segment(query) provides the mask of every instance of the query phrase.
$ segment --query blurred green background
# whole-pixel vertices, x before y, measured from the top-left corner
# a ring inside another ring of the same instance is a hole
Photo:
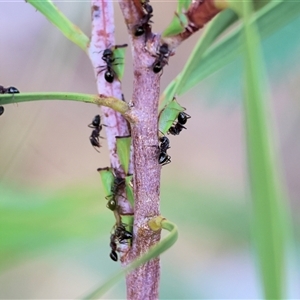
[[[83,103],[41,101],[41,102],[6,105],[0,123],[0,298],[73,298],[84,294],[119,269],[120,265],[109,259],[109,235],[114,222],[113,216],[107,208],[96,168],[110,165],[104,140],[100,155],[91,146],[88,139],[91,131],[87,126],[101,108]],[[192,117],[187,124],[188,129],[179,136],[171,137],[171,149],[172,163],[162,169],[161,212],[179,226],[179,240],[172,249],[162,255],[160,299],[245,299],[262,297],[259,275],[255,267],[255,254],[251,241],[249,188],[248,184],[242,109],[242,60],[238,57],[235,61],[210,77],[178,100]],[[66,91],[71,92],[96,93],[96,86],[92,68],[87,56],[69,41],[35,9],[24,2],[0,2],[0,85],[15,86],[22,92]],[[278,144],[282,167],[282,176],[287,188],[293,220],[295,243],[291,242],[288,260],[288,298],[299,298],[299,227],[300,165],[299,161],[300,89],[300,38],[298,32],[300,22],[298,18],[264,41],[263,47],[270,83]],[[66,15],[88,35],[90,31],[90,12],[89,1],[56,3]],[[162,76],[162,91],[184,65],[200,34],[196,34],[181,47],[171,59]],[[176,2],[154,3],[154,31],[161,31],[169,23],[176,8]],[[128,48],[123,88],[126,99],[130,99],[132,90],[132,71],[130,53]],[[116,3],[116,42],[120,44],[128,42],[128,37],[119,8]],[[123,281],[104,297],[118,300],[125,297],[125,285]]]

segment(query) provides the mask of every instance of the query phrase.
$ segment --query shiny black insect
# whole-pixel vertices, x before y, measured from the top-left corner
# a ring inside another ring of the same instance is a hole
[[[4,87],[0,85],[0,94],[13,94],[20,93],[18,89],[14,87],[10,86],[12,87],[4,88]],[[4,107],[2,106],[0,106],[0,117],[4,112]]]
[[[169,139],[165,136],[161,137],[160,138],[159,153],[158,160],[159,164],[163,165],[162,166],[170,163],[171,161],[171,157],[167,154],[167,150],[170,148],[170,144]]]
[[[159,73],[168,62],[168,58],[170,54],[169,47],[166,43],[163,43],[159,48],[157,52],[157,57],[152,66],[152,69],[154,73]]]
[[[184,112],[180,112],[177,118],[177,123],[174,125],[170,127],[168,132],[173,135],[179,135],[182,130],[187,128],[183,126],[191,116],[187,114]]]
[[[149,31],[151,27],[151,26],[149,23],[153,22],[150,20],[153,16],[153,9],[151,5],[149,4],[149,0],[146,0],[142,2],[142,7],[144,11],[145,14],[144,15],[140,21],[135,27],[134,35],[136,36],[140,36]]]
[[[110,258],[114,261],[118,261],[117,247],[117,243],[121,243],[122,244],[127,243],[127,240],[132,239],[132,233],[126,230],[125,226],[123,224],[119,224],[115,229],[113,234],[111,235],[110,240],[110,248],[111,246]]]
[[[99,74],[104,71],[105,71],[104,76],[105,80],[110,83],[112,83],[113,82],[116,75],[115,71],[113,70],[113,66],[118,64],[114,61],[119,58],[114,58],[114,54],[112,49],[116,49],[122,47],[127,47],[127,44],[123,44],[125,45],[117,45],[112,48],[108,48],[103,51],[102,60],[107,64],[104,66],[100,66],[100,69],[98,73]]]
[[[90,140],[90,142],[97,152],[99,152],[95,147],[99,148],[101,147],[99,138],[103,138],[100,135],[101,129],[102,131],[102,126],[106,126],[102,124],[101,123],[101,119],[100,115],[96,115],[93,120],[91,124],[88,125],[88,127],[93,128],[93,130],[89,138]]]
[[[118,255],[116,251],[117,251],[117,245],[115,240],[115,236],[113,233],[110,238],[110,248],[111,246],[110,258],[114,261],[118,261]]]
[[[132,233],[126,230],[125,226],[122,224],[120,225],[118,225],[115,230],[114,234],[116,238],[117,238],[120,243],[124,242],[125,240],[132,239]]]
[[[20,93],[18,89],[14,87],[10,86],[12,87],[4,88],[4,87],[0,85],[0,93],[4,94],[8,93],[6,94],[13,94]]]
[[[120,196],[119,192],[121,188],[123,188],[125,184],[125,179],[120,177],[115,176],[111,189],[111,195],[104,197],[108,200],[107,204],[107,208],[108,208],[113,211],[116,210],[117,206],[117,197]]]

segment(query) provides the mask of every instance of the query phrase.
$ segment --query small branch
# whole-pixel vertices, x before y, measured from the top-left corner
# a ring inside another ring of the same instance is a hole
[[[106,49],[111,49],[116,45],[114,35],[115,28],[114,21],[113,1],[101,0],[91,0],[92,24],[91,38],[88,53],[93,66],[98,90],[101,95],[110,96],[123,100],[127,107],[130,107],[125,101],[121,88],[121,83],[113,69],[114,60],[110,61],[105,60],[103,54]],[[116,137],[130,136],[130,131],[129,124],[126,119],[132,116],[125,113],[123,117],[119,112],[110,108],[102,106],[103,118],[103,122],[106,126],[105,127],[111,166],[115,176],[123,178],[127,175],[123,169],[118,156],[117,151]],[[120,225],[122,221],[120,213],[128,212],[132,213],[133,209],[129,201],[122,195],[118,195],[117,198],[118,208],[114,213],[116,220],[116,224]],[[111,80],[107,80],[106,72],[109,72]],[[124,245],[124,253],[127,252],[125,248],[129,249],[129,245]],[[120,260],[123,261],[124,256],[122,252]],[[129,169],[132,170],[132,160]],[[135,117],[130,120],[134,121]]]
[[[188,25],[186,26],[184,31],[174,36],[168,37],[163,38],[163,41],[167,43],[172,51],[176,48],[185,40],[200,29],[204,27],[210,20],[220,12],[221,12],[224,7],[217,4],[217,0],[197,0],[192,2],[187,12],[184,13],[188,20]]]
[[[97,83],[98,90],[103,95],[108,96],[112,96],[115,98],[122,99],[121,83],[116,77],[112,83],[107,82],[104,77],[105,71],[99,73],[99,68],[106,65],[102,58],[103,52],[106,49],[115,45],[114,34],[114,19],[113,2],[104,0],[91,0],[92,14],[92,26],[91,39],[88,51],[90,59],[92,63]],[[115,136],[127,136],[130,134],[127,122],[121,114],[110,108],[106,107],[102,107],[103,115],[103,122],[107,125],[105,128],[107,136],[108,149],[109,149],[111,165],[117,173],[125,175],[117,155],[116,146],[116,141]]]
[[[145,34],[149,37],[151,34],[151,27],[148,23],[149,20],[147,19],[145,11],[142,6],[142,1],[138,0],[119,0],[119,4],[121,9],[130,34],[134,36],[138,25],[139,26],[143,27],[147,31],[143,34]],[[146,0],[144,1],[147,2]]]
[[[49,93],[23,93],[11,95],[12,94],[0,94],[0,103],[1,105],[17,103],[46,100],[64,100],[82,102],[96,104],[100,106],[104,106],[112,109],[124,115],[125,118],[130,122],[136,122],[136,118],[130,113],[130,109],[129,105],[125,102],[113,97],[106,97],[102,95],[81,94],[77,93],[56,93],[51,92]]]

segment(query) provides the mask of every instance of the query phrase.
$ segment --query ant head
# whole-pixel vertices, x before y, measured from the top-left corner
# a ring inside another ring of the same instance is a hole
[[[105,58],[112,56],[113,55],[113,51],[109,48],[105,49],[103,53],[103,57],[107,57]]]
[[[183,125],[187,122],[187,117],[184,112],[180,112],[178,115],[178,119],[177,117],[179,123]]]
[[[169,143],[169,141],[168,137],[164,136],[161,136],[163,137],[159,137],[161,138],[159,139],[161,143]]]
[[[107,208],[108,208],[113,211],[115,210],[117,205],[115,200],[114,199],[110,199],[112,200],[109,200],[107,204]]]
[[[101,119],[100,115],[96,115],[93,120],[92,123],[93,126],[95,127],[99,127],[100,123],[101,123]]]
[[[159,47],[159,54],[163,55],[164,56],[168,54],[169,52],[169,48],[168,44],[164,43]]]

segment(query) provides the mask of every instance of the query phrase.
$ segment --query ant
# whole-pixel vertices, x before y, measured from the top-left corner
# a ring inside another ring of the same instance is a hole
[[[116,73],[113,69],[113,66],[116,65],[115,60],[119,58],[113,58],[113,52],[115,49],[129,46],[126,44],[122,45],[115,45],[114,47],[105,49],[102,56],[102,60],[107,64],[105,66],[101,66],[99,67],[100,69],[97,75],[106,70],[104,74],[104,76],[105,80],[109,83],[111,83],[113,82],[116,75]]]
[[[111,195],[104,197],[108,200],[107,207],[108,208],[113,211],[116,210],[117,206],[117,197],[121,188],[124,187],[125,181],[125,179],[121,177],[117,177],[117,175],[114,179],[111,189]]]
[[[110,258],[114,261],[118,261],[117,246],[117,242],[122,244],[126,243],[125,239],[126,240],[132,239],[132,233],[126,230],[124,224],[121,224],[117,226],[113,234],[111,234],[110,241],[110,245],[111,249]]]
[[[167,154],[167,150],[170,148],[170,144],[169,139],[165,136],[161,136],[159,140],[160,142],[160,146],[158,147],[160,151],[158,158],[158,161],[162,166],[170,163],[171,161],[171,157]]]
[[[100,115],[96,115],[93,120],[91,124],[90,124],[87,126],[94,129],[92,132],[90,137],[89,138],[92,145],[98,153],[99,151],[94,147],[96,147],[100,148],[101,146],[99,140],[99,138],[103,138],[100,135],[101,129],[102,131],[102,126],[106,126],[103,124],[101,124],[101,119]]]
[[[115,236],[113,233],[110,238],[110,245],[111,249],[110,258],[114,261],[118,261],[118,255],[116,251],[117,251],[117,245],[115,241]]]
[[[151,5],[149,4],[149,0],[145,0],[141,3],[145,14],[144,15],[140,21],[138,25],[135,26],[135,31],[134,35],[136,36],[140,36],[144,34],[146,30],[147,31],[152,27],[148,24],[153,21],[149,20],[153,17],[153,9]]]
[[[177,119],[177,123],[174,125],[170,127],[168,132],[173,135],[179,135],[182,130],[187,128],[183,126],[191,116],[187,114],[184,112],[180,112],[178,115]]]
[[[0,94],[13,94],[13,95],[17,93],[20,93],[18,89],[14,87],[10,86],[12,87],[4,88],[4,87],[0,85]],[[2,106],[0,106],[0,117],[4,112],[4,107]]]
[[[124,242],[124,240],[132,239],[132,233],[126,230],[125,226],[123,226],[127,224],[121,224],[117,226],[114,233],[115,237],[117,238],[120,243]]]
[[[20,93],[18,89],[14,87],[10,86],[12,87],[4,88],[4,87],[0,85],[0,93],[3,94],[7,93],[8,94],[13,94]]]
[[[168,44],[164,43],[159,47],[159,48],[156,54],[157,54],[157,57],[152,66],[152,69],[154,73],[159,73],[168,62],[168,58],[170,54],[169,48]]]

